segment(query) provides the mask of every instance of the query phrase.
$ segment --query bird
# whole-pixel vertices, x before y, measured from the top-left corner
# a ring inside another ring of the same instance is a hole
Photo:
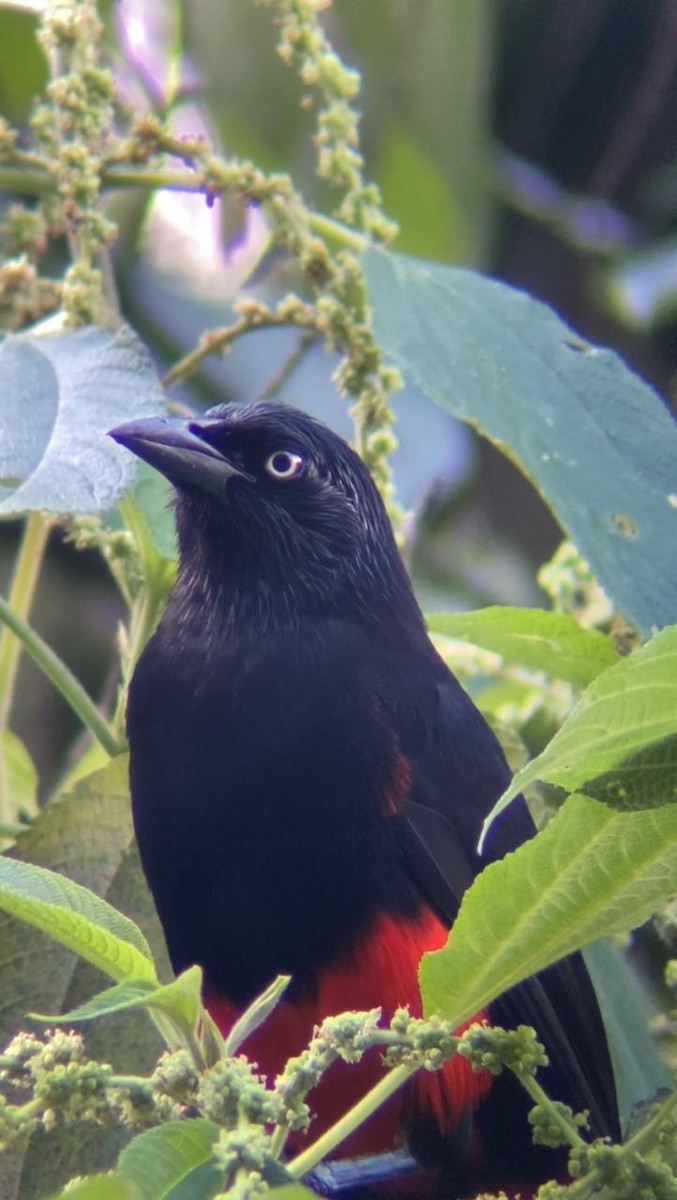
[[[511,778],[498,738],[432,644],[383,502],[363,460],[348,443],[315,418],[279,401],[223,404],[196,418],[144,417],[111,430],[111,436],[173,484],[178,551],[177,580],[158,625],[140,656],[129,688],[127,714],[133,818],[144,871],[156,905],[175,972],[199,963],[204,972],[204,1003],[223,1032],[279,974],[292,977],[282,1001],[241,1049],[272,1079],[307,1043],[325,1016],[380,1006],[387,1021],[401,1005],[421,1016],[417,971],[421,955],[446,943],[464,893],[484,866],[531,838],[535,827],[521,797],[493,824],[482,856],[476,851],[482,823]],[[482,1187],[546,1179],[563,1170],[562,1152],[532,1146],[521,1089],[508,1071],[495,1080],[456,1055],[439,1072],[420,1072],[335,1152],[346,1157],[377,1154],[404,1144],[443,1195],[470,1195]],[[551,1096],[587,1113],[593,1135],[618,1137],[618,1115],[609,1050],[595,993],[579,953],[514,987],[475,1017],[510,1027],[533,1024],[551,1062],[541,1076]],[[324,1132],[383,1075],[382,1057],[372,1049],[358,1065],[335,1062],[310,1097],[312,1137]]]

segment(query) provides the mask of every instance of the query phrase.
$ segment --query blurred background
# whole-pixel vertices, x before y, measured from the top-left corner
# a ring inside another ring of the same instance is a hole
[[[386,212],[401,224],[395,249],[425,258],[482,269],[545,300],[586,337],[612,346],[672,404],[677,309],[677,0],[368,0],[336,0],[323,16],[328,33],[345,62],[362,72],[362,137],[368,175],[381,185]],[[304,108],[298,78],[278,59],[272,14],[247,0],[110,0],[102,6],[108,56],[119,86],[121,124],[133,114],[155,111],[168,115],[181,134],[206,133],[224,153],[250,158],[266,169],[290,170],[300,191],[318,207],[331,212],[332,198],[314,177],[313,115]],[[414,574],[421,599],[428,607],[544,602],[534,576],[561,539],[556,523],[529,483],[493,448],[409,389],[396,398],[401,446],[394,463],[400,500],[415,514]],[[228,323],[231,302],[244,289],[267,298],[295,284],[284,262],[269,251],[263,214],[233,203],[206,206],[202,197],[127,193],[109,196],[110,213],[121,224],[115,264],[123,311],[149,345],[161,369],[193,345],[203,328]],[[100,560],[54,535],[34,613],[34,623],[96,696],[112,685],[113,641],[122,606]],[[241,340],[227,360],[213,360],[175,399],[196,407],[262,395],[298,342],[295,333],[272,331]],[[63,767],[64,748],[76,731],[69,710],[26,662],[12,726],[33,752],[44,793]],[[0,114],[25,127],[32,97],[47,77],[29,5],[0,6]],[[349,436],[347,409],[330,384],[335,362],[317,345],[306,345],[281,397],[309,408]],[[7,591],[18,533],[17,523],[0,524],[0,589]]]

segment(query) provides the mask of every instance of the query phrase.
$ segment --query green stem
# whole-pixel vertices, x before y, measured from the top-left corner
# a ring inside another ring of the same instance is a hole
[[[570,1120],[566,1116],[550,1098],[531,1073],[514,1070],[518,1080],[538,1106],[547,1113],[553,1125],[559,1129],[567,1143],[574,1148],[587,1147],[588,1144],[580,1134],[575,1124]]]
[[[286,1166],[288,1171],[295,1179],[300,1179],[327,1156],[401,1087],[405,1084],[418,1068],[417,1065],[407,1065],[403,1064],[392,1070],[332,1127]]]
[[[19,638],[24,648],[54,685],[83,723],[97,739],[110,756],[116,755],[122,748],[110,727],[82,686],[65,664],[33,629],[14,612],[4,597],[0,597],[0,618]]]
[[[130,638],[130,661],[127,665],[129,674],[138,657],[155,628],[166,599],[171,579],[171,565],[155,548],[150,538],[145,520],[131,494],[127,493],[118,502],[118,508],[125,527],[132,534],[140,557],[144,583],[143,592],[131,603],[132,615]]]
[[[359,254],[368,249],[371,244],[370,238],[350,228],[344,224],[322,214],[311,212],[309,216],[309,225],[311,230],[322,237],[354,251]]]
[[[3,164],[0,168],[0,189],[14,194],[32,196],[40,196],[56,190],[55,180],[52,174],[40,169],[28,169],[19,165],[13,165]]]
[[[290,1130],[289,1124],[284,1124],[276,1126],[271,1140],[270,1151],[272,1158],[279,1159],[284,1149]]]
[[[163,189],[192,193],[204,192],[205,186],[195,171],[190,169],[156,170],[108,167],[103,170],[101,177],[102,186],[106,188],[141,188],[149,190]],[[29,195],[41,195],[56,190],[56,181],[54,176],[48,172],[4,163],[0,168],[0,189],[15,193]],[[359,253],[365,250],[370,244],[369,238],[333,218],[317,213],[309,213],[309,228],[321,237]]]

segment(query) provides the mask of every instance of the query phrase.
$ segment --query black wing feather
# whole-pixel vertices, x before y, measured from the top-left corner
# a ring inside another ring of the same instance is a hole
[[[455,917],[464,891],[487,862],[499,858],[532,836],[535,828],[522,797],[514,801],[491,830],[484,859],[475,851],[483,821],[511,777],[499,742],[454,677],[436,655],[406,694],[419,697],[417,703],[393,713],[404,753],[409,752],[412,769],[411,793],[403,807],[400,829],[403,850],[418,888],[451,925]],[[587,1108],[594,1135],[620,1137],[613,1072],[600,1011],[587,970],[580,954],[574,954],[512,989],[492,1004],[493,1022],[512,1028],[521,1023],[534,1025],[552,1064],[542,1076],[550,1093],[579,1111]],[[506,1078],[485,1107],[488,1113],[513,1088]],[[511,1129],[506,1140],[512,1143],[514,1134]],[[521,1124],[526,1130],[521,1101]]]

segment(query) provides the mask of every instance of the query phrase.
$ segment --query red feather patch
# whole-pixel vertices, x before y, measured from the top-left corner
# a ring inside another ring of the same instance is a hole
[[[281,1000],[271,1017],[244,1043],[242,1050],[271,1079],[278,1075],[289,1058],[300,1053],[308,1044],[315,1028],[326,1016],[381,1007],[386,1022],[397,1008],[407,1005],[413,1017],[422,1015],[417,976],[418,965],[423,952],[440,948],[447,941],[448,929],[430,909],[425,909],[417,919],[407,921],[387,913],[377,919],[349,958],[324,971],[319,979],[316,997],[294,1001]],[[409,1097],[418,1114],[433,1120],[441,1129],[452,1128],[462,1111],[477,1105],[490,1089],[490,1072],[473,1072],[466,1060],[457,1055],[437,1072],[420,1071],[408,1086]],[[385,1074],[380,1053],[373,1049],[357,1065],[335,1062],[308,1100],[316,1116],[306,1137],[317,1138],[343,1115]],[[367,1121],[337,1152],[340,1157],[374,1153],[389,1149],[401,1141],[400,1122],[403,1095],[397,1094]],[[240,1012],[230,1003],[206,989],[205,1004],[223,1032],[227,1033]],[[482,1012],[459,1028],[485,1018]],[[296,1135],[293,1147],[298,1150],[300,1135]]]

